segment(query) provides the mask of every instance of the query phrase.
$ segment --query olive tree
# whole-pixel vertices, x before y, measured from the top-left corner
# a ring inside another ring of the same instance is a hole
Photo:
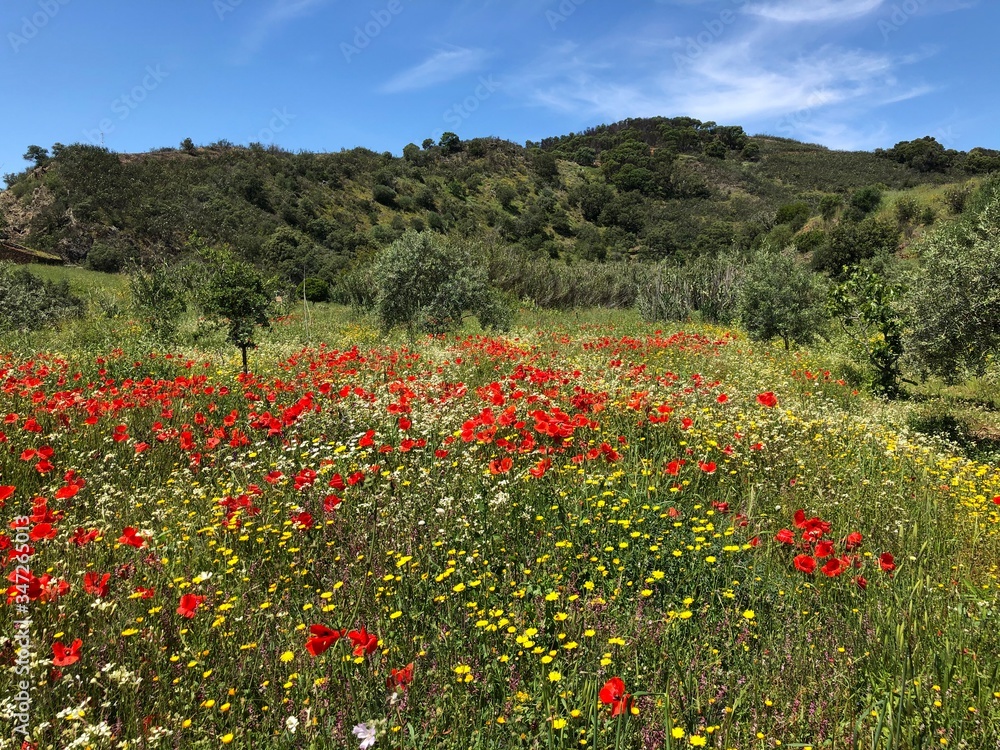
[[[910,325],[906,338],[907,347],[920,371],[953,380],[967,373],[982,374],[1000,346],[1000,198],[1000,178],[993,178],[974,196],[961,220],[941,228],[931,234],[921,248],[922,263],[907,299],[909,309]]]
[[[374,311],[382,330],[387,331],[397,326],[404,327],[412,338],[417,330],[429,332],[443,332],[458,327],[467,312],[473,314],[483,327],[503,329],[510,328],[513,307],[489,283],[485,267],[460,247],[444,243],[431,233],[410,230],[390,246],[376,262],[373,275],[375,280]]]
[[[765,245],[751,256],[745,267],[736,297],[736,317],[753,340],[768,341],[780,336],[787,352],[791,342],[807,343],[816,336],[825,318],[823,306],[825,295],[821,280],[802,265],[790,253]]]

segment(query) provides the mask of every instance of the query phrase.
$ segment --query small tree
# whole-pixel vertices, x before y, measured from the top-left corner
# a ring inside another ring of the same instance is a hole
[[[397,326],[405,327],[411,337],[419,330],[430,332],[443,332],[458,327],[467,311],[475,315],[483,327],[506,329],[510,326],[513,310],[489,284],[485,268],[460,249],[443,243],[429,233],[408,231],[388,248],[376,263],[374,276],[377,286],[374,302],[374,310],[382,330],[387,331]]]
[[[444,132],[441,137],[438,144],[446,154],[456,153],[462,150],[462,142],[458,135],[452,132]]]
[[[155,337],[163,341],[170,341],[176,336],[179,319],[187,308],[186,293],[186,285],[175,267],[160,265],[150,270],[135,268],[129,278],[132,302],[141,321],[148,327]]]
[[[937,229],[921,247],[922,267],[912,285],[908,300],[911,321],[907,341],[920,370],[951,381],[967,372],[982,375],[1000,346],[1000,242],[1000,178],[986,183],[971,201],[961,220]]]
[[[820,280],[795,260],[792,254],[765,245],[752,256],[746,267],[737,293],[736,306],[737,318],[753,339],[765,342],[780,336],[787,352],[792,341],[806,343],[814,338],[824,319],[823,307],[824,293]]]
[[[212,250],[208,252],[209,265],[200,289],[199,305],[206,314],[218,318],[227,328],[227,340],[241,351],[243,372],[248,373],[248,349],[256,348],[255,335],[257,327],[270,328],[269,316],[273,313],[275,300],[267,282],[254,266],[244,261],[236,260],[228,250]]]
[[[48,150],[37,145],[30,145],[23,156],[23,160],[34,162],[36,167],[43,165],[48,160],[49,156]]]
[[[830,298],[830,312],[839,319],[870,368],[869,383],[872,394],[892,399],[902,394],[901,384],[902,378],[900,361],[903,354],[904,319],[898,304],[901,293],[901,287],[889,280],[884,273],[865,269],[855,271],[847,280],[833,289]]]

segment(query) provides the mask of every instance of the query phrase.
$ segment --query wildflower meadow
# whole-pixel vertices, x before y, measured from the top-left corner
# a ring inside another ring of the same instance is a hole
[[[1000,534],[1000,469],[962,457],[948,446],[912,436],[819,356],[770,350],[722,328],[663,329],[630,318],[578,324],[569,314],[546,326],[524,325],[503,336],[470,334],[389,340],[358,324],[343,325],[308,344],[297,314],[251,357],[251,375],[242,375],[233,347],[163,350],[132,337],[120,346],[50,346],[0,355],[0,540],[6,595],[0,604],[1,748],[691,748],[987,748],[1000,744],[1000,632],[997,605]]]

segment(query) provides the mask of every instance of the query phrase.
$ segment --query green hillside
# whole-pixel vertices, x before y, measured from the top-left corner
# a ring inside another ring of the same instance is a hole
[[[193,232],[211,244],[226,243],[294,283],[307,276],[333,281],[357,258],[367,257],[411,229],[428,229],[459,238],[491,237],[529,258],[592,261],[684,259],[714,254],[735,245],[747,247],[766,234],[783,243],[824,216],[828,223],[841,215],[858,222],[869,212],[852,213],[852,194],[871,186],[893,191],[893,202],[913,195],[918,209],[909,220],[910,231],[948,211],[948,189],[1000,164],[997,152],[976,149],[968,154],[945,150],[933,140],[922,139],[877,152],[842,152],[771,136],[748,137],[739,126],[721,126],[688,118],[649,118],[622,122],[522,146],[493,137],[463,141],[448,133],[439,142],[405,146],[402,158],[361,148],[331,153],[291,153],[275,147],[237,147],[223,141],[203,148],[190,143],[145,154],[119,154],[81,144],[32,151],[36,167],[6,178],[9,189],[0,193],[0,237],[99,270],[117,270],[130,262],[177,256]],[[814,250],[815,236],[801,249]]]

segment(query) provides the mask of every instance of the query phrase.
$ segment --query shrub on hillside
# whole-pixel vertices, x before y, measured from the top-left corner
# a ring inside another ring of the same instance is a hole
[[[431,234],[408,231],[376,260],[374,274],[375,285],[374,311],[383,332],[398,326],[407,329],[411,336],[418,330],[433,333],[448,331],[459,327],[466,312],[473,314],[484,328],[508,329],[512,321],[513,309],[489,283],[486,269],[461,248],[443,243]]]
[[[35,330],[50,325],[59,320],[82,315],[84,302],[72,294],[66,281],[56,283],[45,281],[31,274],[27,269],[0,262],[0,329],[23,331]]]

